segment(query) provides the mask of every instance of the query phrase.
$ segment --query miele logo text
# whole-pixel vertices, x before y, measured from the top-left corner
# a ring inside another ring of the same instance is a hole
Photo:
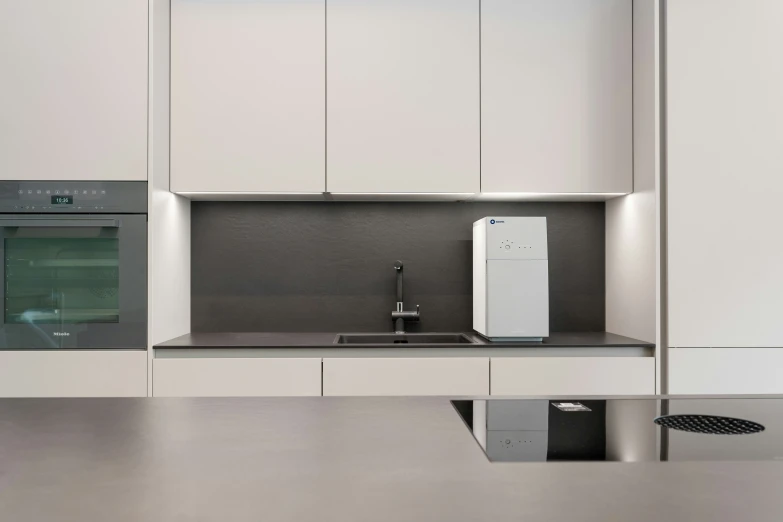
[[[53,332],[53,335],[56,336],[68,336],[71,334],[68,332]]]
[[[501,224],[505,222],[503,220],[499,220],[491,219],[490,222],[490,224]]]

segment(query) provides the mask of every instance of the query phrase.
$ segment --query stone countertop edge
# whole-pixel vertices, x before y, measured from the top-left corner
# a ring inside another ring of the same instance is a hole
[[[213,333],[189,333],[155,345],[154,348],[174,349],[179,348],[339,348],[375,348],[388,345],[357,344],[345,345],[334,344],[337,332],[306,333],[284,332],[215,332]],[[404,348],[413,349],[424,347],[432,349],[479,348],[574,348],[578,347],[593,348],[654,348],[655,344],[607,332],[556,332],[547,337],[544,342],[489,342],[474,333],[466,333],[471,337],[479,340],[476,344],[409,345]],[[398,345],[394,347],[404,349]]]

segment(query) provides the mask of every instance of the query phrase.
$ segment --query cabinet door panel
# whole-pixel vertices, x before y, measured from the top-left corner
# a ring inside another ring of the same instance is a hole
[[[519,357],[515,358],[491,358],[491,395],[643,395],[655,393],[655,359],[651,357]]]
[[[0,178],[8,180],[147,180],[148,4],[147,0],[106,1],[102,0],[11,0],[0,2],[0,117]]]
[[[632,0],[482,0],[482,192],[602,193],[631,192],[633,171],[632,114]]]
[[[171,89],[171,187],[174,192],[323,192],[325,184],[325,0],[261,0],[234,2],[197,2],[186,0],[172,0]]]
[[[95,350],[85,351],[75,350],[53,351],[43,350],[39,351],[30,350],[26,351],[0,351],[0,397],[147,397],[147,352],[142,350]]]
[[[783,308],[783,241],[781,237],[783,181],[783,62],[779,53],[783,46],[783,2],[772,0],[748,0],[740,9],[730,0],[716,0],[706,3],[688,0],[667,3],[667,223],[669,347],[783,347],[781,316]]]
[[[479,188],[479,0],[329,0],[327,22],[327,137],[327,187],[330,192],[477,192]]]
[[[167,359],[153,360],[153,395],[157,397],[170,396],[188,397],[209,396],[321,396],[321,359],[313,358],[239,358]]]
[[[335,358],[323,360],[323,396],[379,396],[472,395],[487,395],[489,391],[489,358]]]

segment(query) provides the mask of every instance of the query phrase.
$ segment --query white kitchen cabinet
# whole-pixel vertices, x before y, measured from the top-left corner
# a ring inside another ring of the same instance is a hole
[[[471,193],[479,191],[480,178],[479,65],[479,0],[328,0],[327,7],[327,188],[330,192],[432,193]]]
[[[491,395],[625,395],[638,395],[655,394],[655,357],[503,357],[499,358],[493,357],[490,364],[491,374]]]
[[[436,395],[455,396],[470,395],[483,396],[489,394],[489,358],[442,358],[323,358],[323,396],[419,396]]]
[[[669,350],[668,394],[783,394],[783,348],[746,348],[678,348]]]
[[[103,0],[3,0],[0,5],[0,77],[0,178],[15,180],[147,180],[148,4],[147,0],[108,1]]]
[[[153,363],[153,396],[159,397],[238,396],[321,396],[321,358],[154,358]]]
[[[482,0],[481,5],[481,190],[486,193],[517,192],[560,193],[630,193],[633,188],[633,113],[632,0]]]
[[[323,192],[325,188],[325,0],[262,0],[231,2],[209,2],[172,0],[171,11],[171,191],[179,192]]]
[[[671,348],[700,348],[681,360],[699,357],[702,364],[688,366],[695,373],[714,364],[724,369],[728,351],[714,351],[708,348],[783,348],[781,313],[783,307],[783,241],[781,237],[783,182],[783,67],[783,2],[772,0],[748,0],[740,5],[730,0],[699,1],[679,0],[667,3],[667,127],[668,343]],[[777,359],[757,358],[749,350],[743,362],[734,369],[736,376],[768,375],[767,363]],[[685,375],[671,365],[672,375]],[[727,381],[725,390],[738,389]]]
[[[0,351],[0,397],[147,397],[147,352],[143,350],[95,350],[85,351],[75,350],[53,351],[48,350],[36,351]]]

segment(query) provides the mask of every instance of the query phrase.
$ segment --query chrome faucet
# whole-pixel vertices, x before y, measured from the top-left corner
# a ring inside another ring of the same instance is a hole
[[[395,332],[397,334],[404,334],[404,320],[417,321],[420,319],[420,308],[418,304],[416,307],[416,311],[404,311],[403,298],[403,263],[399,260],[395,262],[394,266],[397,273],[397,297],[396,310],[392,312],[392,319],[394,320]]]

